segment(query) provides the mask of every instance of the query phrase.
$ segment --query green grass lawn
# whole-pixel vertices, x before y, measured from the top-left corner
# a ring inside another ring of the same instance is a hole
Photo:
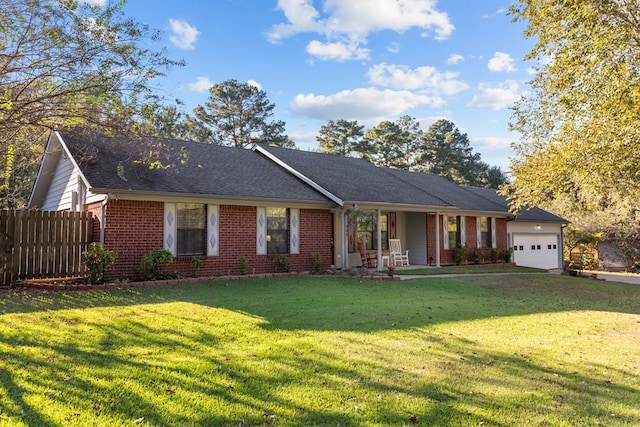
[[[387,281],[325,277],[295,277],[245,280],[104,291],[49,293],[40,291],[0,293],[0,426],[309,426],[400,426],[404,425],[525,426],[640,425],[640,286],[546,274],[518,274]]]

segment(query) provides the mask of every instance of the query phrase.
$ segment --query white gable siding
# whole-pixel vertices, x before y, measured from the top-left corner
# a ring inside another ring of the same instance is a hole
[[[71,209],[72,191],[77,191],[77,173],[74,169],[73,164],[66,156],[62,156],[59,161],[55,170],[54,175],[49,188],[42,207],[43,210],[52,211]]]
[[[82,208],[78,205],[74,206],[73,202],[82,202],[85,204],[99,202],[105,199],[105,195],[92,193],[86,186],[82,180],[81,176],[70,160],[66,156],[62,156],[58,162],[55,170],[43,204],[42,209],[47,211],[68,210],[77,210]],[[72,194],[76,192],[75,196]]]

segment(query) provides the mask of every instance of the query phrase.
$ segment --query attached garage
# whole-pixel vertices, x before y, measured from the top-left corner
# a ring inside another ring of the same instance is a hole
[[[507,222],[507,231],[510,246],[513,250],[513,260],[517,265],[551,270],[563,268],[563,229],[567,221],[547,212],[534,208],[521,214]]]
[[[562,267],[561,263],[562,259],[561,240],[559,234],[535,234],[513,233],[512,236],[513,260],[517,265],[545,269],[557,269]]]
[[[563,254],[563,228],[569,223],[564,219],[539,208],[521,209],[517,215],[510,217],[507,221],[507,230],[509,247],[513,249],[512,260],[518,265],[546,269],[558,269],[564,267]],[[503,206],[506,211],[510,210],[506,198],[493,190],[468,187],[467,188]]]

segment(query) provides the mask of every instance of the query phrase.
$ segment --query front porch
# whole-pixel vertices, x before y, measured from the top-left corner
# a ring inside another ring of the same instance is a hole
[[[376,270],[385,270],[389,264],[396,264],[390,250],[389,244],[390,240],[397,239],[400,243],[402,253],[408,251],[408,265],[438,266],[441,258],[438,248],[440,244],[440,234],[441,221],[436,221],[437,213],[406,211],[363,209],[354,209],[337,211],[335,215],[334,233],[335,263],[336,267],[348,269],[360,267],[364,264],[357,244],[364,243],[365,250],[376,257]]]
[[[507,250],[506,227],[506,218],[461,213],[452,209],[447,211],[431,211],[351,208],[334,212],[334,262],[336,267],[345,269],[363,266],[363,261],[357,244],[363,243],[366,251],[376,259],[375,268],[380,271],[385,270],[389,264],[396,264],[390,252],[389,243],[393,238],[399,240],[402,252],[408,251],[408,266],[438,267],[460,263],[461,256],[465,263],[489,260],[498,249],[502,251]],[[403,268],[407,266],[396,265]]]

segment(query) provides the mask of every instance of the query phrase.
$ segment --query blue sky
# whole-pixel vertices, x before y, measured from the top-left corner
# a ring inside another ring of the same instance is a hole
[[[524,38],[522,23],[513,24],[507,13],[510,1],[486,0],[202,0],[129,0],[125,8],[126,14],[163,32],[162,45],[166,46],[172,59],[185,59],[187,66],[170,70],[169,75],[155,82],[167,98],[184,100],[186,113],[208,100],[208,87],[232,78],[257,85],[276,106],[273,119],[286,121],[286,132],[303,151],[317,148],[316,136],[321,126],[331,119],[355,120],[369,128],[384,120],[395,120],[404,114],[418,119],[423,130],[440,117],[449,120],[469,136],[474,152],[481,153],[483,161],[507,170],[512,152],[509,144],[519,136],[508,131],[510,107],[528,88],[532,65],[522,61],[534,43]]]

